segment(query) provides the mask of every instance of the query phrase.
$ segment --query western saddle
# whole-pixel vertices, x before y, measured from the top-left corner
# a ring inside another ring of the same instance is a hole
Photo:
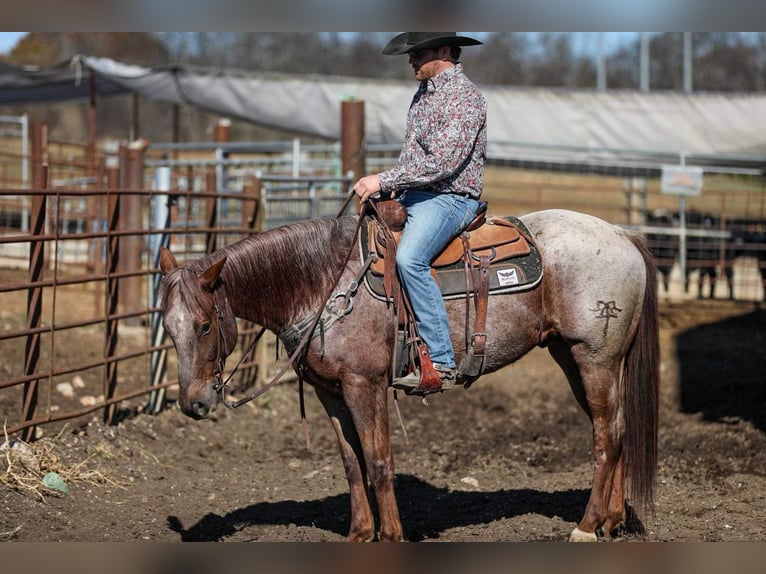
[[[529,254],[533,240],[525,230],[521,230],[507,219],[486,215],[487,203],[482,201],[476,217],[439,255],[432,263],[432,273],[439,283],[439,272],[462,264],[465,274],[465,290],[466,312],[465,320],[466,352],[457,369],[458,381],[468,387],[482,372],[487,338],[485,330],[489,292],[489,272],[490,264]],[[406,208],[397,200],[387,199],[371,203],[374,216],[367,226],[367,250],[373,257],[369,272],[382,276],[386,299],[392,302],[397,312],[400,328],[409,338],[405,341],[400,337],[397,343],[407,348],[395,350],[392,368],[393,377],[420,366],[420,385],[408,393],[424,395],[441,391],[441,381],[433,366],[427,346],[418,336],[412,311],[407,296],[398,280],[395,263],[396,248],[406,221]],[[474,300],[474,321],[472,334],[469,318],[469,307],[471,296]]]

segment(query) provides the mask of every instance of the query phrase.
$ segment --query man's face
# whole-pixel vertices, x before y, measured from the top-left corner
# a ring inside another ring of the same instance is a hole
[[[413,52],[409,54],[409,62],[415,73],[415,78],[420,81],[424,81],[433,77],[442,71],[452,63],[448,60],[449,54],[449,47],[441,47],[434,49],[426,49]]]

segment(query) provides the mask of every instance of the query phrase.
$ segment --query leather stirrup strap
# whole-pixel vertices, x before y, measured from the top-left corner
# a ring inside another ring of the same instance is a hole
[[[485,355],[486,341],[486,322],[488,305],[489,287],[489,276],[490,256],[480,256],[479,277],[479,285],[476,294],[476,310],[475,325],[472,343],[474,356],[480,357]]]
[[[464,231],[460,236],[463,243],[464,251],[464,255],[463,259],[464,263],[465,281],[465,319],[464,330],[465,352],[468,352],[471,340],[470,325],[470,300],[472,292],[476,297],[476,288],[471,264],[472,252],[470,245],[470,234]]]

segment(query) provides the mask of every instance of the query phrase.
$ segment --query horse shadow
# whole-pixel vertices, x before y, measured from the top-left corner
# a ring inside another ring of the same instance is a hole
[[[551,493],[528,489],[485,491],[452,491],[445,488],[438,488],[414,476],[404,474],[396,477],[397,498],[400,502],[400,516],[405,529],[405,539],[414,542],[437,538],[446,530],[468,525],[487,524],[500,519],[531,513],[560,518],[566,522],[577,523],[590,494],[588,489],[569,490]],[[221,515],[210,513],[186,529],[177,517],[170,515],[167,519],[169,529],[179,534],[182,541],[221,541],[252,525],[283,525],[310,526],[345,536],[348,530],[349,504],[348,493],[307,501],[294,501],[262,502]]]
[[[676,348],[679,367],[680,400],[682,413],[701,413],[706,421],[727,422],[739,419],[749,421],[761,431],[766,432],[766,382],[764,378],[766,365],[766,309],[760,308],[748,313],[686,330],[676,336]]]

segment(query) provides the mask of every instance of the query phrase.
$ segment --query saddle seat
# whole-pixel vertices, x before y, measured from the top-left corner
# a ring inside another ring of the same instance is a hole
[[[479,266],[481,257],[486,256],[494,263],[529,254],[530,246],[527,240],[511,222],[504,218],[493,216],[486,216],[486,203],[482,201],[483,209],[458,237],[451,241],[432,263],[434,271],[456,265],[464,260],[465,248],[463,236],[467,236],[468,245],[471,255],[470,263],[474,268]],[[387,249],[385,237],[379,230],[377,221],[373,219],[370,224],[369,235],[369,251],[378,255],[377,259],[371,266],[373,272],[383,275]],[[398,246],[402,232],[393,230],[392,234]]]

